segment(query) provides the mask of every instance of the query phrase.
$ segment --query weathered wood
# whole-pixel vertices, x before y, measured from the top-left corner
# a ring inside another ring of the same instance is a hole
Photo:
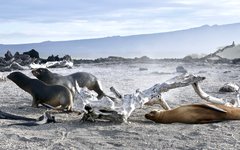
[[[134,93],[132,94],[126,94],[122,96],[116,89],[112,88],[113,93],[122,101],[120,103],[116,103],[111,100],[110,98],[104,97],[102,99],[98,100],[96,98],[91,92],[85,88],[76,87],[77,90],[79,94],[76,98],[83,102],[82,103],[81,109],[86,113],[87,117],[92,118],[92,120],[99,119],[105,119],[109,120],[114,121],[118,120],[120,122],[124,121],[125,123],[129,117],[134,110],[138,108],[142,108],[145,104],[151,105],[156,104],[160,104],[164,109],[169,110],[170,108],[166,102],[166,101],[162,99],[161,94],[161,93],[166,92],[170,90],[175,88],[188,86],[203,80],[206,78],[204,77],[196,76],[189,74],[184,74],[179,76],[178,76],[171,79],[161,84],[157,84],[150,88],[141,92],[142,91],[138,90]],[[90,112],[85,110],[85,109],[86,104],[87,105],[93,110]],[[107,113],[99,110],[104,110],[108,111]]]
[[[202,90],[202,88],[200,87],[198,82],[197,82],[193,84],[192,85],[195,91],[198,95],[199,96],[203,99],[211,103],[217,104],[221,104],[230,106],[235,107],[240,107],[240,89],[239,89],[234,92],[238,95],[236,96],[237,98],[231,102],[228,102],[228,101],[221,98],[219,98],[211,96]]]
[[[198,95],[199,96],[203,99],[209,102],[217,104],[225,104],[226,102],[222,99],[211,96],[204,92],[197,82],[195,83],[192,84],[192,85],[195,91]]]
[[[8,126],[17,125],[30,126],[34,126],[50,123],[54,123],[56,122],[55,117],[50,114],[51,113],[46,112],[41,116],[37,119],[31,118],[30,118],[23,116],[16,115],[8,113],[1,111],[0,112],[0,119],[17,120],[27,121],[29,122],[17,123],[16,123],[8,125]]]
[[[32,63],[29,65],[31,69],[42,68],[64,68],[62,67],[72,68],[73,66],[73,62],[65,60],[61,61],[47,62],[44,64],[38,64]]]

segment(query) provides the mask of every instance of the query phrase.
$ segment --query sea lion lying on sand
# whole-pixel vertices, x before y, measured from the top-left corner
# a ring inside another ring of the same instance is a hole
[[[40,80],[48,84],[53,85],[62,85],[70,89],[74,96],[76,92],[76,82],[75,84],[76,80],[78,84],[80,87],[86,87],[90,90],[94,90],[98,95],[98,98],[101,98],[102,96],[106,96],[103,91],[101,87],[101,85],[98,79],[93,75],[89,73],[85,72],[78,72],[65,76],[59,75],[61,74],[53,73],[45,68],[37,68],[39,69],[34,69],[32,70],[32,74]]]
[[[63,110],[66,109],[69,111],[72,110],[73,102],[73,97],[71,93],[66,87],[58,85],[48,85],[41,81],[36,79],[32,79],[20,72],[13,72],[6,77],[11,80],[16,84],[22,89],[32,95],[33,99],[32,106],[34,107],[38,107],[39,104],[45,105],[49,105],[53,107],[60,107],[59,109]]]
[[[187,123],[191,124],[204,123],[209,123],[222,121],[227,120],[240,120],[240,108],[232,107],[227,106],[219,104],[192,104],[188,105],[183,105],[171,110],[157,111],[152,111],[144,116],[147,118],[157,123],[167,123],[165,124],[172,123]]]

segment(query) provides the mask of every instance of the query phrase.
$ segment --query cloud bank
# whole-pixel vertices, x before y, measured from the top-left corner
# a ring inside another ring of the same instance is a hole
[[[121,36],[128,35],[151,33],[164,32],[190,28],[207,24],[211,25],[216,24],[226,24],[239,22],[240,18],[240,8],[239,10],[240,1],[236,0],[214,0],[210,1],[206,0],[170,0],[166,1],[146,0],[133,0],[129,1],[125,0],[118,1],[112,0],[87,0],[89,1],[81,0],[25,0],[12,0],[10,1],[2,1],[0,7],[0,43],[4,44],[15,43],[28,43],[45,41],[49,40],[53,41],[79,39],[94,38],[121,35]]]

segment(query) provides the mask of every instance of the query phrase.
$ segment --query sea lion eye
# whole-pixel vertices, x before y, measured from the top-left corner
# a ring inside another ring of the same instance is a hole
[[[150,114],[152,115],[154,115],[158,112],[156,111],[151,111]]]

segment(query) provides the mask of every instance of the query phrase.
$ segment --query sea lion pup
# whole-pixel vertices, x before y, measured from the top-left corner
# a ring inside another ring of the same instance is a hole
[[[103,91],[101,87],[100,83],[97,78],[93,75],[89,73],[85,72],[78,72],[65,76],[59,75],[61,74],[53,73],[45,68],[37,68],[39,69],[34,69],[32,70],[32,74],[40,80],[48,84],[53,85],[62,85],[70,89],[74,96],[76,93],[76,85],[75,81],[77,81],[78,85],[81,87],[86,87],[90,90],[94,90],[98,95],[98,99],[99,99],[104,96],[107,96]]]
[[[32,107],[38,107],[39,104],[45,105],[43,106],[49,105],[53,107],[58,107],[60,106],[59,110],[62,110],[67,109],[65,110],[70,111],[72,110],[73,102],[73,97],[71,93],[66,87],[58,85],[48,85],[41,81],[36,79],[32,79],[20,72],[13,72],[6,77],[11,80],[16,84],[22,89],[32,95],[33,99],[32,103]]]
[[[191,124],[204,123],[209,123],[222,121],[227,120],[240,120],[240,108],[231,107],[219,104],[191,104],[189,105],[183,105],[171,110],[161,111],[152,111],[144,116],[146,117],[146,118],[153,121],[157,123],[166,123],[164,124],[173,123],[187,123]]]

